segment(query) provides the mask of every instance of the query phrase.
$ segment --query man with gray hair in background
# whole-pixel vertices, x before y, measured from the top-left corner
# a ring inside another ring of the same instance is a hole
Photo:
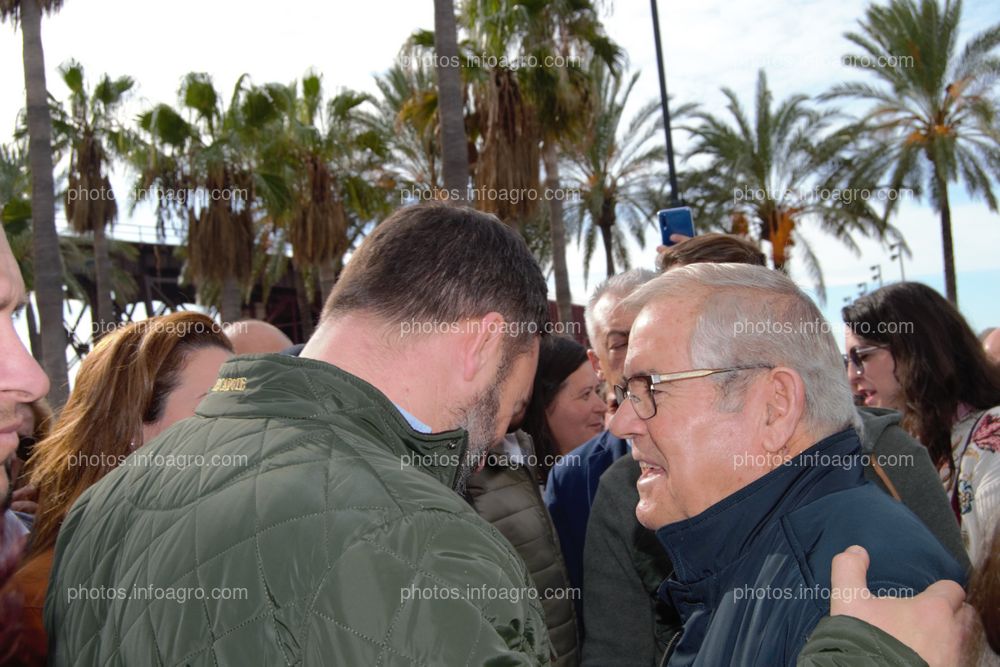
[[[669,665],[716,664],[767,665],[792,664],[819,620],[831,611],[830,563],[835,555],[853,545],[864,546],[872,558],[867,582],[873,595],[913,596],[940,578],[964,582],[964,571],[911,512],[864,479],[861,445],[854,429],[858,421],[836,344],[818,309],[786,276],[762,267],[730,264],[700,264],[674,270],[649,282],[626,299],[622,307],[639,312],[631,331],[623,379],[615,389],[621,404],[610,426],[616,436],[633,440],[632,456],[641,466],[637,518],[654,531],[668,553],[675,572],[658,591],[679,612],[684,628],[670,658]]]
[[[579,591],[583,588],[583,555],[586,530],[590,509],[602,474],[615,461],[628,453],[629,447],[626,441],[604,431],[566,455],[551,469],[543,498],[557,530],[570,584]],[[657,275],[653,271],[636,268],[611,277],[597,286],[585,309],[585,319],[590,346],[587,354],[599,378],[612,386],[620,381],[631,323],[631,314],[624,313],[619,307],[624,297]],[[577,598],[577,609],[579,614],[582,596]]]

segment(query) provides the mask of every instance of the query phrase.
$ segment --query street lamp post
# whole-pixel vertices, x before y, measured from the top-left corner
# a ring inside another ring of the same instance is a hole
[[[901,281],[906,281],[902,252],[902,242],[897,242],[889,246],[890,251],[893,253],[890,257],[891,260],[899,259],[901,277]]]
[[[671,125],[663,59],[658,14],[657,0],[651,0],[651,6],[659,81],[660,94],[666,142],[666,148],[671,189],[671,207],[677,207],[681,206],[674,159],[674,155],[671,131]]]
[[[880,288],[883,286],[883,278],[882,274],[881,265],[877,264],[870,267],[872,271],[872,280],[873,282],[877,281]]]

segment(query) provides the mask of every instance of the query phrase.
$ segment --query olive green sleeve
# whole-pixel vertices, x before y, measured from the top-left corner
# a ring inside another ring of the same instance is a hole
[[[876,667],[927,667],[927,663],[913,651],[890,635],[863,621],[849,616],[828,616],[823,618],[814,630],[799,655],[796,663],[798,667],[854,667],[860,665]]]

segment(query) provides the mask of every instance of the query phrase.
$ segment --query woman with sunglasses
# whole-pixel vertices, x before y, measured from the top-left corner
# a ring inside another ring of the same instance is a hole
[[[956,308],[931,288],[919,283],[902,282],[886,286],[863,297],[841,310],[846,324],[846,366],[853,392],[868,406],[896,409],[902,414],[901,425],[928,449],[959,519],[972,564],[980,564],[989,541],[1000,520],[1000,368],[988,360],[974,333]]]

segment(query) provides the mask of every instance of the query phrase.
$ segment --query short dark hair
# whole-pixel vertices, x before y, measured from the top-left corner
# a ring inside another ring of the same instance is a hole
[[[888,346],[895,363],[894,374],[901,387],[907,406],[900,425],[928,448],[932,462],[938,467],[947,464],[952,470],[956,462],[952,459],[951,428],[960,404],[966,404],[978,410],[987,409],[1000,403],[1000,369],[989,361],[982,346],[964,318],[954,305],[929,286],[914,282],[900,282],[885,286],[860,298],[842,309],[843,322],[862,340]]]
[[[676,267],[699,263],[734,263],[766,266],[766,257],[755,244],[741,236],[718,233],[709,233],[685,240],[671,247],[657,259],[657,268],[662,272]]]
[[[542,271],[522,238],[496,217],[468,208],[432,202],[401,207],[374,229],[352,256],[325,304],[322,319],[341,313],[357,310],[368,311],[389,322],[399,321],[451,323],[497,311],[511,327],[512,343],[525,343],[544,332],[548,323],[547,286]]]

